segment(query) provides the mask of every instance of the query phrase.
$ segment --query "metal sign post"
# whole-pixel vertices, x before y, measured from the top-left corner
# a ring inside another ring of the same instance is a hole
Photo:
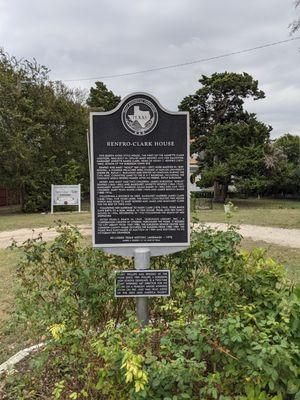
[[[51,184],[51,214],[53,214],[54,210],[54,186],[55,185]]]
[[[79,194],[78,199],[78,212],[81,213],[81,184],[79,184],[78,187]]]
[[[146,248],[139,248],[134,251],[134,263],[135,269],[140,270],[145,270],[150,268],[150,250]],[[136,300],[137,317],[142,326],[143,326],[147,325],[149,321],[149,317],[148,302],[149,302],[148,297],[137,297]]]

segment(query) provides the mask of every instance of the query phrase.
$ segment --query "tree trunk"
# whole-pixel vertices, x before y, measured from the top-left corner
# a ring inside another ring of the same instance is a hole
[[[224,184],[222,184],[221,187],[221,202],[224,203],[225,203],[227,197],[228,189],[228,184],[226,183]]]
[[[214,202],[220,203],[221,202],[222,202],[221,190],[221,186],[218,181],[214,181]],[[218,161],[218,156],[215,155],[213,159],[213,163],[216,164]]]
[[[214,201],[216,202],[220,202],[220,186],[218,182],[216,180],[214,183]]]
[[[216,180],[214,183],[214,201],[218,203],[224,203],[227,197],[228,189],[228,184],[219,184]]]

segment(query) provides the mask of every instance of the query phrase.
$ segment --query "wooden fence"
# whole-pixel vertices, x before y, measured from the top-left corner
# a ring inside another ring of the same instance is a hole
[[[0,206],[5,206],[16,205],[20,203],[20,197],[18,191],[10,189],[4,188],[0,188]]]

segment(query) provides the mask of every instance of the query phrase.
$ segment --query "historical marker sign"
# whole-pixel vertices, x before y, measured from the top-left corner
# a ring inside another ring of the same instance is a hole
[[[95,247],[109,248],[120,247],[143,247],[174,246],[183,248],[189,245],[189,197],[188,193],[189,165],[189,143],[188,112],[169,112],[162,108],[155,98],[145,93],[136,93],[126,97],[115,110],[106,113],[95,112],[91,113],[91,177],[93,224],[93,241]]]
[[[170,295],[170,270],[126,270],[122,271],[116,271],[115,288],[115,297],[145,297],[168,296]]]
[[[78,206],[79,213],[81,210],[81,185],[53,185],[52,183],[51,190],[51,213],[53,213],[53,206]]]

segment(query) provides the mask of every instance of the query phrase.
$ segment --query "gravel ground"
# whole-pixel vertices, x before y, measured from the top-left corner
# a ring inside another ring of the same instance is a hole
[[[287,246],[293,248],[300,248],[300,229],[289,229],[270,227],[265,227],[253,225],[240,225],[239,231],[243,237],[258,241],[263,241],[283,246]],[[37,228],[35,229],[21,229],[13,231],[8,231],[0,232],[0,248],[6,248],[11,244],[13,239],[17,241],[20,244],[28,238],[38,237],[38,235],[42,234],[44,240],[52,240],[57,234],[54,229],[44,228]],[[205,225],[217,229],[226,230],[228,225],[219,223],[206,223]],[[80,225],[79,228],[83,235],[91,235],[91,225]],[[192,229],[201,229],[202,224],[194,224]]]

